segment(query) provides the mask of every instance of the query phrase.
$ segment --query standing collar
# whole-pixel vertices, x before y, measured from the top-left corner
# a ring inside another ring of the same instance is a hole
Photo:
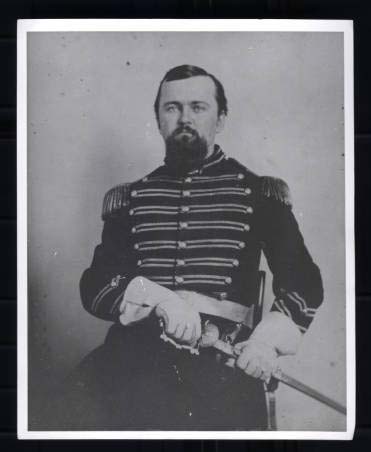
[[[203,170],[220,162],[226,158],[225,154],[219,145],[215,144],[214,146],[214,150],[212,154],[204,160],[200,167],[189,172],[189,174],[193,174],[202,173]]]

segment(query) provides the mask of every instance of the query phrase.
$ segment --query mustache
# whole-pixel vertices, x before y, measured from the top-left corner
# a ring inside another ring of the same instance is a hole
[[[176,128],[172,134],[172,136],[179,135],[177,134],[184,133],[188,133],[193,135],[198,136],[198,135],[197,131],[190,127],[185,125],[186,126],[180,126]]]

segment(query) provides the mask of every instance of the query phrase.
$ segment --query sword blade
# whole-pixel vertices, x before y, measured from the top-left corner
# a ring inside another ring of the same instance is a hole
[[[290,387],[291,387],[304,394],[324,404],[345,415],[347,412],[346,407],[334,400],[328,397],[317,390],[305,384],[285,373],[278,367],[272,374],[274,378]],[[235,351],[233,346],[221,340],[217,340],[213,345],[213,347],[231,357],[237,358],[239,356]]]
[[[277,369],[273,374],[274,378],[291,387],[309,396],[343,414],[346,415],[347,411],[346,407],[334,400],[323,394],[317,390],[305,384],[285,373],[281,369]]]

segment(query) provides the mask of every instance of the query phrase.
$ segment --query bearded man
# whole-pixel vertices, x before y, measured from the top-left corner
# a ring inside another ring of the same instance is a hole
[[[263,383],[270,380],[278,356],[295,353],[323,298],[323,291],[320,273],[307,250],[292,211],[288,187],[282,180],[255,174],[226,154],[215,142],[215,136],[223,130],[228,110],[224,87],[213,75],[196,66],[184,65],[169,70],[161,82],[155,102],[155,112],[159,129],[165,143],[166,153],[163,165],[138,181],[117,186],[106,194],[103,206],[104,226],[101,243],[96,247],[92,264],[83,274],[80,285],[83,307],[96,317],[113,322],[104,344],[85,358],[74,375],[75,386],[83,395],[77,406],[75,419],[81,419],[80,427],[121,430],[159,429],[164,430],[259,430],[267,428],[267,416]],[[257,324],[250,321],[259,295],[259,264],[263,251],[273,275],[274,298],[271,310]],[[215,333],[235,351],[235,364],[207,343],[207,332]]]

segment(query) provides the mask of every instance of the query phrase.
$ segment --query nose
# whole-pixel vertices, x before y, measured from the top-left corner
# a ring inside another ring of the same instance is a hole
[[[190,124],[191,122],[190,109],[186,106],[184,106],[180,114],[178,119],[179,123],[183,125],[186,124]]]

